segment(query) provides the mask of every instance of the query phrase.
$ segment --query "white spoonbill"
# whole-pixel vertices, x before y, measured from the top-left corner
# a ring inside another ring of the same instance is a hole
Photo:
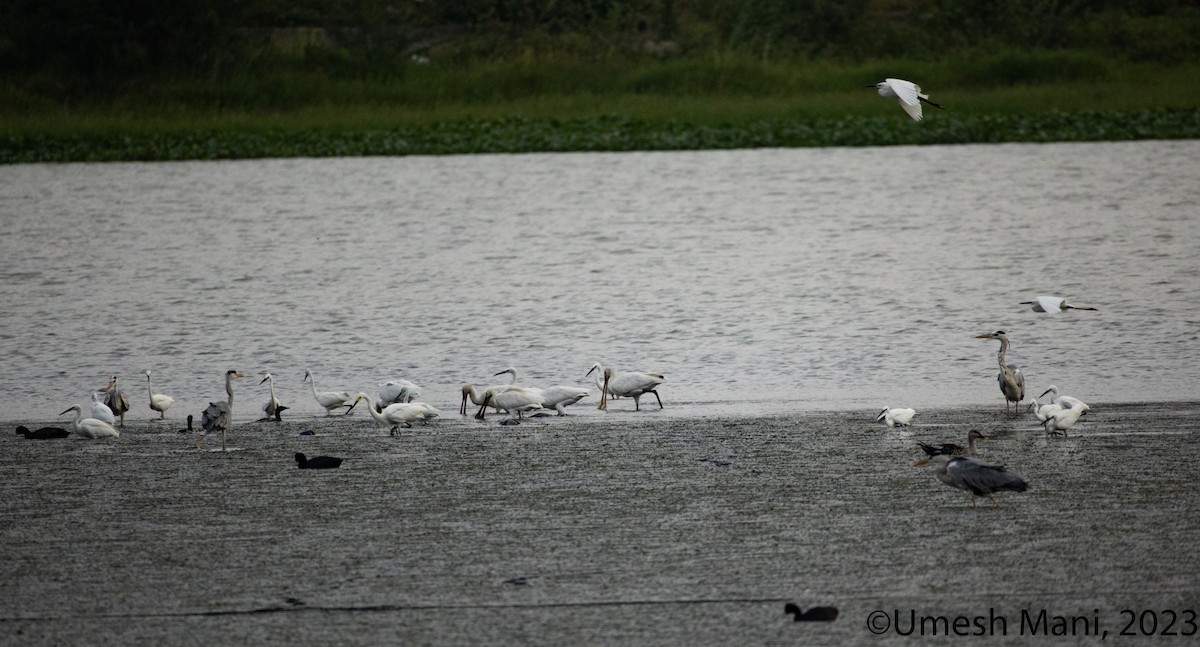
[[[503,424],[519,424],[518,418],[522,413],[541,409],[543,398],[532,390],[516,386],[500,386],[490,388],[485,392],[482,404],[475,417],[479,420],[485,420],[485,410],[489,406],[509,412],[510,419]]]
[[[160,413],[160,420],[165,420],[165,411],[174,403],[174,399],[167,395],[153,393],[151,385],[151,371],[146,369],[145,374],[147,378],[147,386],[149,397],[149,405],[152,410]]]
[[[106,438],[117,438],[120,434],[111,424],[94,418],[81,418],[82,414],[82,408],[78,405],[74,405],[58,415],[62,415],[74,410],[74,419],[72,423],[75,432],[79,437],[91,439]]]
[[[395,435],[401,425],[407,428],[411,428],[411,423],[418,421],[428,421],[441,415],[441,411],[423,402],[395,403],[385,406],[381,403],[374,403],[365,393],[359,392],[355,399],[355,404],[361,400],[366,401],[371,416],[380,426],[389,427],[391,435]]]
[[[110,380],[106,389],[105,404],[111,409],[113,414],[119,419],[119,425],[123,427],[125,413],[130,410],[130,405],[125,393],[119,389],[117,376],[113,376]]]
[[[331,415],[332,411],[344,407],[348,408],[345,413],[348,415],[357,402],[354,395],[347,392],[317,392],[315,385],[315,378],[310,371],[306,370],[304,380],[309,381],[314,399],[327,411],[327,415]]]
[[[110,408],[105,403],[100,400],[105,392],[93,392],[92,399],[91,417],[102,421],[112,425],[116,423],[116,417]]]
[[[1067,395],[1059,395],[1056,385],[1051,385],[1038,397],[1043,397],[1047,394],[1051,394],[1051,402],[1058,405],[1064,409],[1079,406],[1085,415],[1090,410],[1090,406],[1081,400],[1075,397]]]
[[[888,427],[901,426],[909,426],[910,422],[916,413],[915,409],[909,408],[889,408],[885,407],[875,419],[876,422],[882,420],[886,423]]]
[[[1022,305],[1031,305],[1031,308],[1034,312],[1056,314],[1062,311],[1071,309],[1096,311],[1099,309],[1092,307],[1076,306],[1068,304],[1065,298],[1053,296],[1037,296],[1034,301],[1021,302]]]
[[[1014,403],[1014,412],[1024,396],[1025,388],[1024,376],[1017,366],[1006,363],[1006,356],[1009,346],[1009,339],[1003,330],[975,336],[980,339],[997,339],[1001,342],[998,354],[998,362],[1000,370],[997,377],[999,387],[1006,400],[1006,414],[1008,411],[1008,402]]]
[[[607,410],[607,394],[633,398],[635,402],[635,410],[640,410],[640,397],[647,393],[653,393],[662,409],[664,408],[656,388],[667,380],[665,376],[657,373],[635,372],[619,372],[611,367],[605,368],[597,363],[589,370],[588,375],[595,371],[600,371],[604,376],[604,385],[601,390],[601,400],[597,408]]]
[[[290,408],[280,403],[276,396],[273,385],[273,378],[272,374],[268,372],[260,382],[260,385],[265,382],[269,383],[270,394],[269,398],[263,401],[262,408],[266,416],[261,421],[273,419],[277,422],[281,422],[281,412]]]
[[[379,397],[384,405],[402,402],[411,402],[422,393],[420,388],[414,383],[406,379],[398,378],[386,382],[379,385]]]
[[[226,437],[227,428],[232,424],[234,392],[233,391],[233,380],[246,377],[242,372],[234,370],[228,370],[225,375],[225,386],[228,399],[224,402],[210,402],[209,406],[203,411],[201,419],[201,432],[196,444],[197,450],[201,449],[208,433],[220,430],[222,439],[222,451],[227,450]]]
[[[941,105],[931,101],[927,95],[922,93],[920,86],[910,81],[893,78],[887,78],[883,81],[866,87],[875,87],[878,91],[879,95],[886,98],[896,98],[903,109],[914,121],[921,121],[923,117],[921,102],[926,103],[936,108],[942,109]]]
[[[588,396],[590,392],[583,388],[560,385],[543,388],[533,387],[523,387],[543,397],[542,407],[547,409],[554,408],[558,416],[565,416],[564,407],[574,404]],[[517,377],[515,368],[510,367],[493,375],[498,376],[506,373],[512,375],[510,385],[515,385]]]
[[[500,385],[489,387],[481,391],[477,385],[471,384],[463,384],[461,388],[462,396],[462,401],[460,405],[460,414],[467,415],[467,404],[468,398],[475,406],[482,406],[486,393],[490,390],[506,386]],[[493,407],[497,413],[500,409]]]

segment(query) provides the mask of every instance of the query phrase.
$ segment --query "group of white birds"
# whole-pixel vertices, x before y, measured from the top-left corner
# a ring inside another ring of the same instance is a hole
[[[410,428],[414,422],[428,422],[442,415],[441,410],[417,399],[421,394],[420,386],[406,379],[393,379],[378,385],[378,399],[374,400],[364,392],[336,391],[318,391],[314,374],[306,370],[302,381],[308,383],[314,400],[330,415],[342,409],[347,415],[361,402],[366,401],[370,415],[378,425],[388,428],[394,436],[401,427]],[[508,383],[482,387],[472,384],[462,385],[460,413],[466,416],[468,399],[480,408],[474,418],[484,421],[487,408],[510,415],[502,424],[518,424],[524,413],[552,408],[560,417],[566,415],[564,408],[580,401],[591,393],[587,388],[560,385],[543,388],[517,385],[518,376],[515,368],[509,367],[492,376],[510,375]],[[128,399],[118,385],[118,378],[114,375],[103,390],[92,394],[91,417],[82,418],[82,407],[74,405],[61,413],[75,412],[72,425],[76,434],[84,438],[114,438],[120,435],[115,425],[124,426],[124,414],[130,409]],[[607,409],[608,398],[631,397],[638,411],[642,395],[652,393],[663,409],[657,388],[667,380],[663,374],[618,370],[595,363],[585,376],[595,375],[595,382],[601,393],[599,409]],[[201,416],[197,449],[202,448],[207,433],[221,431],[223,449],[227,448],[226,432],[232,422],[235,381],[247,377],[241,371],[230,370],[225,373],[226,400],[210,403]],[[265,416],[258,421],[280,421],[282,412],[290,408],[280,401],[275,390],[275,376],[267,372],[258,384],[268,384],[269,396],[260,406]],[[166,412],[174,402],[174,398],[152,392],[151,371],[146,370],[150,409],[159,413],[157,420],[164,420]],[[192,416],[188,416],[188,427],[184,431],[192,431]]]

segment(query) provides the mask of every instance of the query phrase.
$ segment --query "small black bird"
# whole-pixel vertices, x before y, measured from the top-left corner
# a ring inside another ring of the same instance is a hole
[[[309,459],[302,453],[295,453],[295,459],[300,469],[329,469],[338,468],[343,461],[342,458],[323,456],[317,456]]]
[[[804,613],[795,603],[788,602],[785,606],[785,613],[794,614],[794,622],[817,621],[835,621],[838,615],[838,610],[836,607],[826,606],[813,607]]]
[[[187,433],[189,434],[193,432],[193,415],[188,415],[186,421],[187,419],[187,427],[184,429],[180,429],[176,432],[182,434]]]
[[[56,439],[68,437],[70,432],[66,429],[54,427],[43,427],[33,431],[24,426],[18,426],[15,434],[22,435],[27,439]]]

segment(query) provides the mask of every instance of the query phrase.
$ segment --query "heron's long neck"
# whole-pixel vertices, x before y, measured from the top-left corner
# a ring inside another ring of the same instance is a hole
[[[268,380],[271,398],[273,402],[276,400],[275,394],[273,386],[273,379],[269,379],[271,380]]]
[[[149,396],[153,399],[153,396],[151,384],[151,378],[148,374],[147,377],[147,387]]]
[[[376,421],[382,424],[386,424],[387,421],[379,410],[378,412],[375,403],[368,397],[366,397],[370,414]]]
[[[234,394],[232,384],[232,375],[227,374],[226,380],[227,402],[231,410],[234,399]]]
[[[315,387],[315,378],[310,372],[309,377],[310,385],[314,398],[318,397],[317,396],[317,391]],[[370,403],[369,399],[367,403]]]
[[[998,363],[1002,368],[1006,366],[1006,355],[1010,344],[1006,338],[1000,337],[1000,348],[998,354]]]

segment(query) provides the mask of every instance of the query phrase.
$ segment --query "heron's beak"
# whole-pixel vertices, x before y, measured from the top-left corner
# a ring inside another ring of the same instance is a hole
[[[348,415],[356,406],[360,399],[356,399],[350,406],[345,413],[345,415]]]
[[[592,372],[596,370],[596,366],[593,366],[587,373],[585,376],[590,376]]]
[[[268,381],[269,377],[265,377],[260,381],[260,385]]]
[[[57,414],[61,416],[73,409],[73,407],[65,410],[59,414]]]
[[[882,420],[885,416],[886,414],[886,410],[885,412],[881,412],[874,420],[874,421],[878,421]]]
[[[981,339],[989,339],[993,337],[991,334],[984,334],[982,335],[978,335],[974,338]]]
[[[875,88],[878,86],[875,84],[870,84],[862,87],[871,88]]]
[[[917,461],[913,463],[912,467],[917,467],[925,465],[929,463],[929,458],[925,458]]]
[[[246,377],[244,373],[243,373],[239,371],[234,373],[234,377],[239,379],[244,378]]]
[[[1037,397],[1042,397],[1051,391],[1048,389],[1041,394]]]

